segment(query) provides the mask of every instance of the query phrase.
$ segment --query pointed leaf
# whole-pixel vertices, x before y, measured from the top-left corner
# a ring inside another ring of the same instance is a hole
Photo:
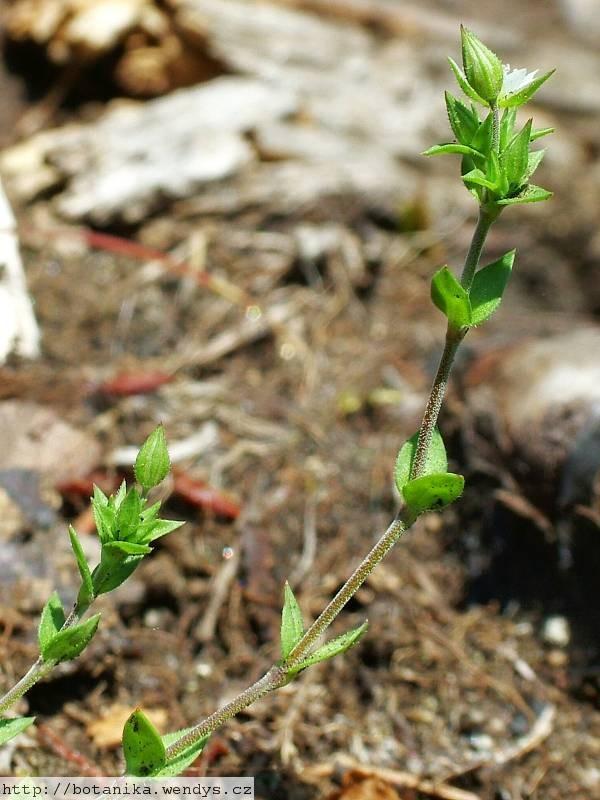
[[[126,772],[128,776],[143,777],[155,776],[166,764],[165,746],[160,735],[150,720],[141,710],[137,709],[130,716],[124,726],[122,743],[126,766]]]
[[[494,183],[479,169],[474,169],[462,176],[463,181],[467,187],[476,186],[480,186],[490,190],[490,191],[495,192],[498,190],[498,186]]]
[[[82,581],[77,600],[77,604],[80,609],[87,608],[94,597],[93,587],[90,568],[82,548],[80,541],[76,532],[71,524],[69,527],[69,534],[72,548],[75,556]]]
[[[115,508],[118,510],[126,496],[127,492],[127,487],[126,482],[124,479],[121,483],[117,492],[114,496],[113,501]]]
[[[38,632],[38,639],[40,650],[43,654],[44,649],[52,640],[64,625],[65,617],[63,606],[57,591],[53,592],[43,609],[41,616]]]
[[[284,662],[301,638],[304,632],[302,613],[294,594],[287,580],[284,589],[284,603],[281,622],[281,656]]]
[[[505,198],[501,200],[497,201],[497,205],[512,205],[539,202],[544,201],[552,197],[553,193],[547,190],[533,184],[529,184],[523,191],[514,197],[510,198]]]
[[[0,719],[0,746],[14,738],[31,725],[34,721],[36,717],[18,717],[16,718]]]
[[[422,155],[429,156],[444,154],[456,154],[469,155],[473,157],[477,157],[481,155],[472,148],[465,145],[454,143],[443,143],[445,144],[435,145],[422,152]]]
[[[106,544],[103,548],[104,552],[109,552],[115,555],[120,554],[127,556],[143,556],[152,552],[152,548],[144,544],[134,542],[118,541],[114,541]]]
[[[161,501],[159,501],[150,506],[146,507],[141,513],[141,517],[143,522],[151,521],[156,519],[161,508]]]
[[[471,145],[472,140],[479,126],[480,121],[476,113],[469,109],[458,99],[454,97],[449,92],[445,92],[446,105],[450,126],[458,142],[464,145]]]
[[[464,486],[464,477],[453,473],[442,473],[423,476],[408,482],[403,488],[404,501],[413,514],[420,514],[429,510],[440,509],[453,502],[462,494]]]
[[[431,297],[434,303],[446,316],[450,325],[458,330],[471,324],[471,308],[468,294],[448,268],[443,266],[433,277],[431,285]]]
[[[501,155],[500,160],[501,166],[510,186],[517,187],[521,185],[525,179],[528,164],[529,146],[532,123],[531,119],[526,122],[523,128],[511,141],[504,152]]]
[[[530,152],[528,156],[528,162],[526,172],[526,178],[529,179],[535,172],[541,163],[544,157],[546,151],[543,148],[542,150]]]
[[[451,68],[462,91],[473,101],[487,107],[488,103],[480,97],[477,93],[469,84],[465,76],[460,68],[452,58],[448,57]]]
[[[516,108],[506,108],[503,114],[500,122],[499,141],[499,146],[500,152],[504,151],[514,136],[514,128],[516,123],[517,113]]]
[[[134,541],[137,530],[141,521],[142,500],[136,488],[131,488],[127,493],[124,499],[119,506],[115,521],[114,538],[121,541]]]
[[[109,541],[113,538],[113,530],[116,513],[114,508],[114,504],[109,504],[109,500],[99,488],[94,484],[94,493],[91,502],[93,514],[98,535],[102,543]]]
[[[182,521],[159,519],[144,524],[140,527],[139,532],[141,541],[147,542],[151,542],[178,529],[186,523]]]
[[[472,325],[478,325],[486,321],[500,305],[503,293],[510,277],[516,251],[512,250],[493,263],[489,264],[475,273],[470,292],[470,296],[472,311]]]
[[[345,652],[358,642],[368,628],[368,621],[365,621],[362,625],[341,635],[321,646],[294,668],[290,672],[295,673],[315,664],[331,659],[336,656]]]
[[[475,134],[471,143],[471,147],[480,153],[485,155],[489,155],[493,148],[492,144],[493,130],[493,114],[490,112],[480,124]]]
[[[409,482],[418,443],[419,430],[403,444],[398,454],[395,465],[394,474],[395,483],[401,495],[405,484]],[[436,426],[433,432],[431,443],[425,461],[424,474],[443,473],[447,471],[448,463],[445,446],[440,432]]]
[[[179,775],[187,769],[198,757],[202,752],[211,735],[207,735],[193,744],[186,748],[179,754],[172,758],[168,758],[164,766],[153,775],[153,777],[171,777]],[[174,732],[166,734],[161,737],[166,750],[177,741],[194,729],[190,727]]]
[[[95,596],[112,591],[127,580],[143,559],[145,555],[126,555],[120,546],[127,543],[110,542],[102,548],[101,563],[92,571],[92,579]]]
[[[54,661],[59,662],[74,659],[85,649],[95,634],[100,620],[100,614],[96,614],[83,622],[64,629],[55,634],[53,638],[40,649],[44,661]]]
[[[530,140],[532,142],[538,139],[548,135],[554,133],[555,129],[552,127],[545,127],[547,128],[534,129],[532,130]]]
[[[163,425],[159,425],[149,436],[138,453],[134,468],[136,478],[145,491],[147,491],[160,483],[166,476],[170,469],[170,462]]]
[[[520,90],[514,93],[501,97],[498,102],[498,107],[514,107],[522,105],[527,102],[554,73],[555,68],[532,81]]]
[[[498,155],[493,151],[489,154],[488,165],[488,176],[491,184],[496,187],[495,191],[501,195],[505,195],[509,190],[509,184],[505,173],[500,164]]]

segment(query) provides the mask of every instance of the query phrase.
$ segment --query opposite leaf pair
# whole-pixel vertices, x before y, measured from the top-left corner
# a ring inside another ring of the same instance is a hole
[[[422,475],[411,479],[419,436],[418,432],[405,442],[397,456],[394,473],[395,483],[404,502],[415,517],[428,510],[438,510],[452,503],[462,494],[464,487],[464,476],[448,472],[448,463],[445,445],[437,427],[433,433],[426,457]]]
[[[454,331],[459,331],[482,324],[496,311],[501,302],[503,294],[511,274],[516,251],[511,250],[499,259],[476,272],[470,287],[463,287],[446,265],[434,274],[431,285],[431,296],[434,303],[447,317],[450,326]]]
[[[321,646],[292,666],[287,667],[286,663],[293,651],[300,642],[305,632],[301,609],[288,582],[286,582],[284,590],[284,603],[281,622],[281,665],[286,672],[287,679],[291,680],[305,669],[320,662],[325,661],[345,652],[356,643],[369,627],[367,621],[358,627],[339,636]]]

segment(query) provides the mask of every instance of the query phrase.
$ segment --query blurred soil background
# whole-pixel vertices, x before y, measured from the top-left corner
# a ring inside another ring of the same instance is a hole
[[[468,335],[442,421],[454,468],[467,476],[466,496],[451,511],[422,518],[360,591],[334,628],[338,632],[369,618],[370,631],[358,647],[257,704],[212,736],[194,774],[255,776],[257,797],[269,800],[521,800],[589,800],[600,797],[600,279],[600,14],[595,0],[406,3],[392,0],[3,0],[2,17],[0,175],[16,216],[19,245],[40,337],[31,328],[0,368],[0,685],[10,685],[34,659],[37,617],[54,586],[70,602],[77,582],[65,526],[75,524],[92,559],[98,549],[87,503],[93,480],[109,491],[128,472],[137,447],[159,421],[166,425],[176,472],[164,490],[167,514],[188,524],[164,541],[121,590],[98,601],[104,622],[84,657],[58,668],[20,704],[39,724],[0,752],[0,774],[119,774],[121,724],[141,704],[162,731],[194,723],[261,675],[277,656],[282,585],[289,578],[307,617],[316,616],[396,511],[391,475],[397,449],[416,429],[443,338],[444,322],[429,300],[429,277],[443,263],[461,267],[477,209],[458,178],[458,160],[419,157],[428,145],[449,139],[442,90],[455,91],[445,56],[459,57],[458,23],[469,26],[514,66],[558,70],[530,106],[537,126],[556,126],[538,180],[556,193],[551,203],[507,210],[489,237],[488,261],[517,246],[517,267],[502,308],[487,326]]]

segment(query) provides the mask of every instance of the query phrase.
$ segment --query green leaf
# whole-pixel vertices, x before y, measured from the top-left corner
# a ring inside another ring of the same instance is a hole
[[[456,154],[469,155],[473,157],[479,157],[480,155],[477,151],[472,148],[465,145],[454,143],[443,143],[445,144],[436,145],[429,148],[421,154],[425,156],[430,156],[444,154]]]
[[[404,443],[398,454],[395,465],[394,474],[395,484],[402,495],[404,485],[409,482],[416,453],[419,435],[418,431]],[[425,461],[424,474],[443,473],[447,471],[448,463],[444,442],[439,430],[435,427]]]
[[[480,122],[476,112],[469,109],[458,99],[446,91],[445,96],[446,105],[450,126],[458,142],[464,145],[471,145],[472,140],[479,126]]]
[[[43,609],[38,630],[38,638],[40,650],[43,654],[45,646],[49,645],[64,624],[65,620],[65,616],[63,606],[57,591],[53,592]]]
[[[547,190],[533,184],[529,184],[525,189],[516,196],[496,201],[497,205],[511,205],[538,202],[544,201],[552,197],[553,193]]]
[[[431,298],[434,303],[446,316],[451,327],[459,330],[471,324],[471,308],[468,294],[448,268],[444,265],[433,277],[431,285]]]
[[[504,196],[509,190],[509,184],[503,169],[500,165],[499,157],[493,150],[490,154],[488,162],[488,176],[490,180],[490,183],[496,187],[495,191]]]
[[[92,573],[92,579],[95,596],[112,591],[123,583],[133,572],[144,558],[144,554],[127,555],[124,551],[123,546],[127,547],[128,543],[118,542],[109,542],[102,547],[101,560]],[[144,547],[142,544],[137,547]]]
[[[118,490],[113,499],[114,507],[118,510],[126,496],[127,492],[126,480],[123,480],[120,485]]]
[[[499,107],[516,107],[522,105],[527,102],[554,73],[555,68],[532,81],[527,85],[517,92],[499,97],[498,104]]]
[[[368,628],[368,621],[365,621],[362,625],[341,635],[321,646],[295,667],[289,671],[293,674],[305,669],[310,666],[331,659],[336,656],[345,652],[358,642]]]
[[[493,130],[493,114],[490,112],[480,124],[471,143],[471,147],[479,152],[480,154],[487,155],[493,150],[492,142]]]
[[[535,172],[541,163],[544,157],[546,151],[544,149],[535,151],[530,152],[528,156],[528,162],[526,172],[526,178],[529,179]]]
[[[156,519],[161,508],[161,500],[152,505],[145,508],[141,513],[142,522],[148,522]]]
[[[552,127],[545,127],[547,128],[534,129],[532,130],[530,140],[532,142],[543,137],[548,135],[554,133],[555,129]]]
[[[77,602],[78,608],[82,609],[88,607],[94,597],[93,586],[90,569],[77,534],[72,525],[69,525],[69,533],[71,544],[77,563],[81,578],[81,586],[78,595]]]
[[[124,541],[135,541],[137,531],[141,521],[141,515],[143,503],[137,489],[131,488],[127,493],[123,501],[121,502],[117,512],[114,531],[114,539]]]
[[[141,710],[137,709],[129,717],[124,726],[122,742],[126,766],[126,772],[128,776],[143,777],[155,776],[166,764],[165,746],[159,733],[149,719]]]
[[[187,769],[198,757],[202,752],[211,735],[209,734],[183,750],[181,753],[172,758],[168,758],[164,767],[157,772],[153,777],[171,777],[179,775]],[[162,741],[166,749],[194,729],[190,727],[174,732],[166,734],[162,736]]]
[[[512,250],[503,255],[500,259],[487,265],[475,273],[470,292],[470,296],[472,311],[472,325],[479,325],[486,321],[500,305],[503,293],[510,277],[514,261],[516,251]]]
[[[448,57],[451,68],[462,91],[473,101],[487,107],[488,103],[480,97],[477,93],[469,84],[465,76],[460,68],[452,58]]]
[[[100,614],[96,614],[83,622],[64,629],[55,634],[45,645],[40,647],[43,660],[60,662],[76,658],[87,646],[95,634],[100,620]]]
[[[462,494],[464,486],[464,477],[460,475],[446,472],[447,473],[426,475],[409,481],[402,489],[405,502],[411,512],[417,515],[429,510],[440,509],[453,502]]]
[[[481,186],[488,189],[493,192],[497,191],[498,187],[496,183],[492,182],[480,169],[474,169],[462,176],[463,183],[468,186],[472,185],[477,186]]]
[[[151,542],[176,530],[185,524],[185,522],[172,520],[159,519],[150,521],[141,525],[139,531],[139,540],[145,542]]]
[[[93,514],[98,535],[102,543],[109,541],[113,538],[113,531],[116,514],[114,503],[110,503],[108,499],[98,487],[94,484],[94,493],[91,501]]]
[[[530,136],[532,124],[532,121],[530,118],[519,133],[515,135],[500,157],[501,167],[511,187],[517,187],[523,184],[526,177],[528,162]]]
[[[302,613],[294,594],[287,580],[284,589],[284,603],[281,621],[281,656],[284,662],[301,638],[304,632]]]
[[[500,123],[499,138],[499,146],[500,152],[504,151],[514,136],[514,128],[516,123],[517,113],[516,108],[506,108],[503,113]]]
[[[489,103],[494,103],[501,91],[504,78],[501,60],[470,31],[461,25],[461,39],[464,73],[471,88],[485,101]]]
[[[0,719],[0,745],[2,745],[14,738],[31,725],[34,721],[36,717],[17,717],[19,718]]]
[[[134,468],[136,478],[145,491],[147,491],[160,483],[166,476],[170,469],[170,461],[168,453],[166,439],[163,426],[159,425],[149,436],[138,453]]]
[[[115,541],[107,543],[102,550],[116,555],[120,553],[126,556],[143,556],[152,552],[152,548],[146,545],[137,542]]]

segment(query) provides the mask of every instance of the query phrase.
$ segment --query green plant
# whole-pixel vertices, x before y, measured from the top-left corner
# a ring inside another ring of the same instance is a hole
[[[472,102],[469,106],[446,92],[447,115],[456,140],[430,148],[424,155],[455,153],[461,155],[461,180],[479,204],[479,216],[460,279],[445,265],[434,275],[431,286],[431,299],[447,318],[446,342],[419,430],[401,447],[395,466],[395,482],[404,503],[393,522],[316,620],[305,630],[301,611],[289,585],[285,586],[281,628],[281,657],[260,680],[166,747],[151,768],[151,772],[205,741],[218,727],[256,700],[291,681],[311,665],[330,659],[355,645],[367,629],[367,623],[319,646],[319,639],[381,560],[422,513],[448,506],[463,493],[464,477],[448,471],[447,453],[437,423],[451,369],[458,347],[471,327],[482,324],[498,309],[513,266],[515,250],[478,270],[479,262],[488,231],[506,207],[549,199],[552,193],[529,182],[542,159],[544,152],[531,150],[531,143],[553,131],[549,128],[534,130],[530,119],[517,130],[517,108],[525,104],[553,73],[541,75],[504,67],[496,55],[471,32],[461,27],[463,70],[450,58],[450,65],[462,90]],[[152,738],[158,754],[158,733],[147,724],[137,738],[138,747]],[[479,105],[486,110],[480,118]]]
[[[179,528],[183,523],[159,518],[161,502],[148,505],[148,493],[167,476],[170,466],[164,431],[160,425],[150,435],[138,453],[134,470],[141,491],[135,486],[128,488],[124,481],[115,495],[108,497],[95,486],[92,507],[101,546],[100,562],[92,569],[89,565],[75,529],[71,526],[69,530],[70,541],[79,572],[81,581],[76,600],[68,616],[58,595],[54,591],[43,609],[38,631],[39,657],[25,675],[0,700],[0,744],[5,743],[31,724],[34,718],[1,718],[3,714],[13,705],[36,683],[51,672],[59,663],[73,659],[80,655],[94,637],[100,621],[100,613],[84,618],[96,598],[117,588],[131,575],[146,555],[152,552],[151,542]]]
[[[366,623],[322,645],[320,638],[370,574],[408,528],[426,511],[441,509],[455,501],[463,491],[464,477],[449,471],[446,450],[437,422],[455,355],[469,329],[485,322],[498,308],[513,267],[515,250],[479,269],[479,264],[488,231],[506,207],[545,200],[552,194],[529,181],[543,158],[543,151],[531,149],[532,142],[552,132],[550,128],[534,130],[531,119],[518,129],[516,109],[525,104],[553,73],[541,75],[504,67],[496,55],[468,30],[461,28],[463,70],[450,58],[450,64],[461,90],[472,101],[469,105],[446,92],[446,108],[455,140],[428,149],[425,155],[460,154],[462,181],[479,205],[478,220],[460,279],[445,265],[432,277],[431,300],[447,319],[445,345],[419,430],[400,448],[393,475],[403,503],[395,519],[316,620],[306,628],[299,606],[289,585],[285,585],[281,629],[280,658],[265,675],[231,701],[192,728],[161,736],[141,711],[134,712],[124,727],[123,744],[128,775],[160,777],[179,774],[198,756],[211,733],[250,704],[290,682],[310,666],[342,653],[357,643],[368,627]],[[149,551],[148,542],[180,525],[157,519],[158,507],[145,508],[145,492],[165,476],[169,466],[161,428],[144,444],[136,463],[136,476],[144,491],[122,487],[113,499],[96,492],[92,502],[102,546],[101,562],[91,573],[73,530],[70,535],[83,582],[74,611],[65,621],[59,599],[54,594],[44,610],[40,631],[41,657],[28,674],[0,702],[0,714],[59,661],[77,656],[95,633],[99,617],[80,620],[96,595],[120,585]],[[3,720],[0,731],[5,740],[23,729],[31,720]]]

